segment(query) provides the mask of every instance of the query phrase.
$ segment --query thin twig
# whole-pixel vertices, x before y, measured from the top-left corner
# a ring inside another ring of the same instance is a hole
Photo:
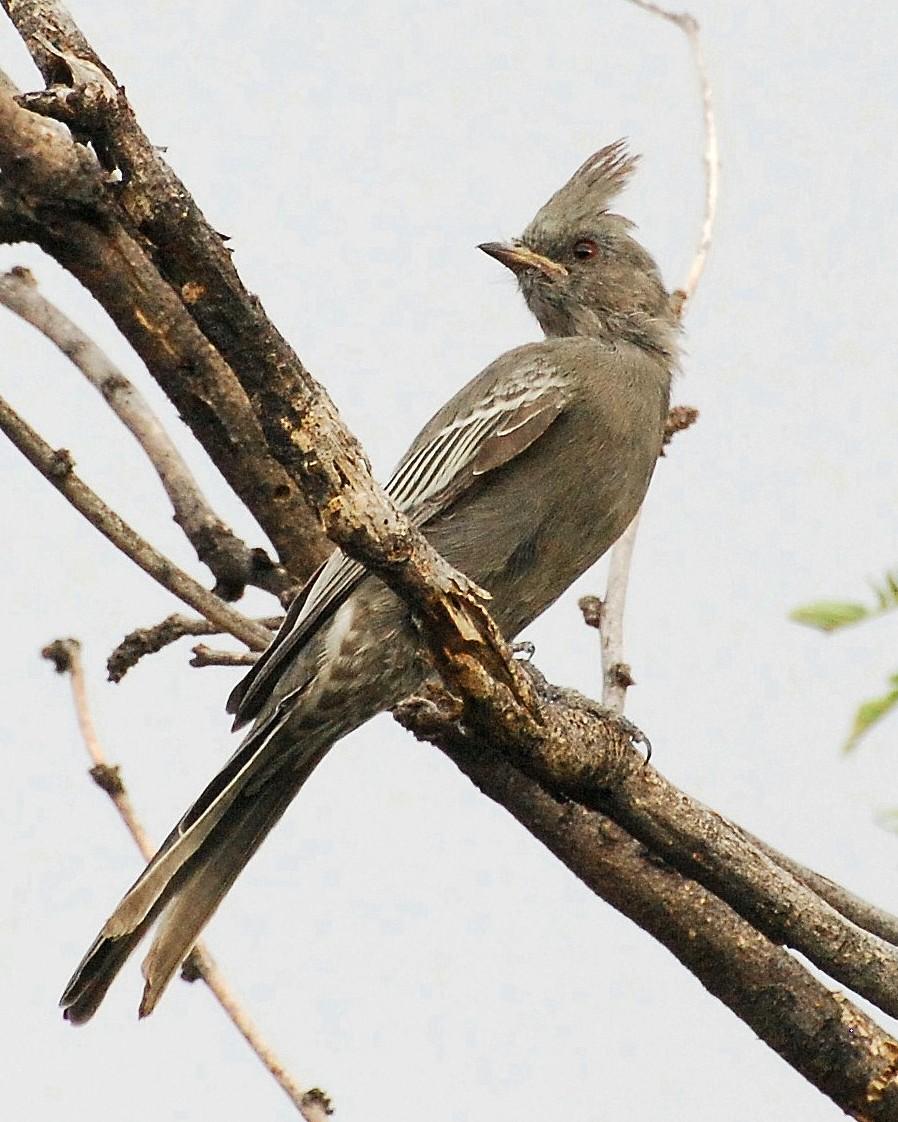
[[[705,188],[704,214],[699,241],[684,285],[672,295],[672,302],[679,318],[694,295],[704,270],[711,245],[719,192],[719,151],[712,90],[702,47],[697,20],[688,13],[675,13],[647,0],[629,0],[635,5],[672,23],[683,31],[689,41],[699,79],[703,108],[705,142],[704,146]],[[603,702],[619,713],[623,712],[627,689],[632,680],[624,655],[623,630],[624,607],[639,519],[638,513],[612,550],[608,580],[601,615],[601,635],[603,682]]]
[[[252,666],[257,660],[258,656],[253,652],[237,652],[219,649],[214,649],[204,644],[196,644],[192,649],[193,656],[190,660],[190,665],[197,668],[216,666],[232,667],[237,666]]]
[[[682,315],[683,307],[694,295],[704,271],[711,246],[718,204],[719,190],[720,158],[712,89],[700,35],[700,25],[694,16],[686,12],[673,12],[647,0],[629,0],[636,6],[670,22],[682,30],[689,42],[700,87],[703,111],[704,131],[705,198],[704,213],[699,239],[686,281],[676,293],[678,314]]]
[[[69,673],[77,722],[86,748],[92,762],[90,773],[96,784],[107,793],[145,860],[150,861],[156,849],[135,813],[117,765],[110,764],[99,741],[87,697],[85,677],[80,651],[80,643],[74,639],[59,639],[42,649],[42,656],[53,662],[58,673]],[[260,1035],[259,1031],[226,982],[219,968],[203,943],[197,942],[185,967],[184,975],[187,981],[202,979],[238,1030],[293,1103],[306,1122],[319,1122],[332,1111],[328,1097],[317,1088],[304,1091],[287,1071],[270,1046]]]
[[[698,420],[699,412],[695,407],[684,405],[672,406],[669,411],[664,430],[661,455],[665,455],[665,450],[675,435],[689,428]]]
[[[178,449],[142,394],[91,338],[40,293],[32,273],[19,266],[0,276],[0,303],[33,326],[62,351],[90,382],[136,439],[153,466],[172,505],[176,521],[217,580],[215,592],[227,601],[239,598],[248,582],[278,595],[296,591],[296,582],[288,572],[273,562],[262,549],[250,549],[214,512]]]
[[[637,513],[612,550],[600,629],[603,684],[602,698],[603,704],[617,713],[623,713],[627,690],[634,682],[629,665],[624,660],[623,623],[632,557],[641,513]]]
[[[129,526],[110,508],[74,473],[72,456],[64,449],[55,450],[42,439],[4,400],[0,399],[0,428],[39,472],[46,477],[92,525],[145,572],[165,588],[229,634],[233,635],[254,650],[262,650],[270,643],[271,635],[268,630],[237,612],[161,554]]]
[[[158,652],[185,636],[209,636],[221,634],[223,629],[204,618],[193,618],[176,613],[167,617],[159,623],[145,628],[138,628],[129,633],[112,652],[107,660],[108,679],[112,682],[118,682],[144,656]],[[272,631],[278,629],[283,617],[266,617],[256,620],[260,625]],[[228,663],[234,665],[250,664],[256,660],[250,655],[245,663]]]

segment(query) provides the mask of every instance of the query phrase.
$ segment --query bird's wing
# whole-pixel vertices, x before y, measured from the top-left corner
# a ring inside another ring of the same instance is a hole
[[[427,425],[398,466],[385,491],[417,527],[454,503],[477,479],[511,461],[538,439],[564,410],[566,379],[536,354],[528,364],[515,364],[514,379],[488,379],[490,367],[478,378],[487,382],[484,395],[460,393]],[[229,697],[227,709],[235,715],[235,729],[257,716],[291,657],[338,608],[364,577],[365,567],[338,550],[322,565],[289,610],[274,640]]]
[[[535,362],[532,369],[517,369],[515,382],[499,382],[472,407],[455,411],[448,407],[427,426],[398,466],[386,488],[388,494],[416,525],[423,525],[437,512],[446,511],[479,477],[504,465],[519,455],[543,434],[564,409],[566,402],[566,381],[555,371]]]

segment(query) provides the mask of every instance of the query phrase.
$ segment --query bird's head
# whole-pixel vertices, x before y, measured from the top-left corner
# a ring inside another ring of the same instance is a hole
[[[619,141],[593,154],[537,213],[520,238],[508,242],[483,244],[478,247],[516,273],[525,300],[548,336],[592,336],[611,340],[624,338],[665,355],[674,355],[677,329],[676,316],[654,260],[630,234],[634,224],[607,209],[631,175],[638,159],[629,155],[624,141]]]

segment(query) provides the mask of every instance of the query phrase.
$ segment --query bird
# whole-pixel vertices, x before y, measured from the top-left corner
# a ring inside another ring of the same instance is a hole
[[[622,140],[591,155],[539,210],[520,237],[477,247],[511,270],[545,337],[503,353],[445,404],[416,437],[385,488],[395,504],[451,564],[490,594],[489,612],[510,642],[616,542],[642,504],[660,452],[678,354],[679,321],[653,257],[635,240],[633,223],[610,209],[638,163]],[[149,1014],[236,878],[333,744],[378,713],[413,695],[429,670],[421,641],[406,604],[360,564],[337,549],[291,604],[275,637],[227,700],[236,728],[251,726],[237,749],[179,821],[101,929],[60,998],[66,1020],[78,1024],[90,1019],[131,952],[153,926],[156,931],[143,965],[144,986],[138,1016]]]

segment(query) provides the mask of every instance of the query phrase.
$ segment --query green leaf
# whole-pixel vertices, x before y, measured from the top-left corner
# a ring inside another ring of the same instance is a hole
[[[853,750],[870,729],[892,710],[898,706],[898,673],[889,678],[890,688],[887,692],[879,697],[870,699],[862,703],[857,709],[851,731],[843,747],[845,751]]]
[[[826,632],[831,632],[883,614],[898,608],[898,572],[887,571],[881,583],[870,582],[876,605],[870,607],[858,602],[828,601],[819,601],[797,608],[791,612],[789,618],[796,622]]]
[[[878,612],[884,612],[898,608],[898,577],[895,573],[887,572],[881,586],[871,582],[872,589],[877,599]]]
[[[791,620],[826,632],[830,632],[857,623],[871,615],[871,610],[864,605],[856,602],[819,601],[793,610],[789,616]]]

